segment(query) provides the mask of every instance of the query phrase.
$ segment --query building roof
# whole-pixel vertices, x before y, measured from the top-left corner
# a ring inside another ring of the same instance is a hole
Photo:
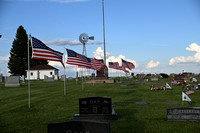
[[[51,69],[55,70],[59,70],[58,69],[52,66],[48,65],[36,65],[38,66],[31,67],[30,70],[53,70]]]

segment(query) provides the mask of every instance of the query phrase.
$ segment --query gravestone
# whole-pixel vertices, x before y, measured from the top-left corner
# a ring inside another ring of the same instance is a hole
[[[134,104],[148,104],[148,102],[144,101],[135,101]]]
[[[106,68],[101,68],[101,69],[96,71],[96,78],[94,79],[100,80],[104,79],[104,80],[108,78],[108,70],[104,69]],[[98,59],[98,61],[101,61],[99,62],[104,63],[102,59]]]
[[[179,105],[179,103],[171,103],[168,102],[164,104],[171,105]]]
[[[45,75],[44,77],[44,81],[47,82],[51,82],[56,81],[54,79],[54,75],[51,77],[49,77]]]
[[[151,78],[151,81],[158,81],[158,78]]]
[[[26,76],[22,75],[22,82],[25,83],[25,77]]]
[[[184,108],[168,108],[167,111],[167,120],[170,121],[183,121],[187,120],[194,121],[199,121],[200,119],[200,107],[186,107]]]
[[[4,82],[4,78],[2,74],[0,74],[0,82]]]
[[[107,122],[100,122],[85,120],[69,120],[71,121],[56,123],[49,123],[48,126],[48,133],[110,133],[110,124]]]
[[[44,75],[44,80],[48,79],[48,76]]]
[[[121,87],[127,87],[127,85],[121,85]]]
[[[11,77],[7,77],[5,81],[5,87],[17,87],[21,86],[20,81],[20,77],[18,76],[9,76]]]
[[[103,97],[88,97],[86,98],[80,98],[79,101],[79,113],[81,114],[76,114],[74,115],[74,119],[91,119],[106,120],[104,119],[109,120],[109,119],[114,120],[118,119],[118,117],[115,111],[114,106],[113,104],[112,106],[111,98]]]
[[[54,78],[54,80],[58,80],[58,75],[55,75]]]
[[[63,82],[65,78],[66,80],[66,75],[61,75],[61,79]]]

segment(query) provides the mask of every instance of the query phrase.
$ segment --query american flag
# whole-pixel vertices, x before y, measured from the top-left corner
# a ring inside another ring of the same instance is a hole
[[[67,64],[74,65],[76,65],[80,67],[91,68],[91,59],[86,57],[86,56],[79,54],[72,50],[68,49],[67,50],[66,48],[68,57],[67,60]]]
[[[100,61],[96,59],[92,58],[89,58],[83,55],[79,54],[72,50],[68,49],[66,49],[67,51],[68,56],[67,60],[67,64],[74,65],[78,65],[76,66],[87,68],[97,70],[101,70],[99,69],[104,68],[105,64],[104,64]]]
[[[189,95],[195,93],[194,91],[187,91],[186,94]]]
[[[126,73],[129,73],[128,69],[127,71],[123,66],[120,66],[120,70],[122,70]]]
[[[102,68],[104,64],[99,61],[99,60],[92,58],[91,59],[91,68],[95,70],[99,70],[98,71]]]
[[[109,68],[118,69],[119,70],[120,69],[119,64],[118,62],[109,62]]]
[[[133,63],[125,61],[126,60],[121,59],[122,61],[122,65],[124,68],[128,68],[130,70],[134,69],[135,67]]]
[[[63,53],[56,51],[50,48],[44,44],[44,43],[37,39],[33,37],[30,38],[32,38],[31,40],[32,44],[31,42],[32,46],[32,59],[48,60],[53,61],[62,62],[60,63],[64,66],[62,67],[65,67],[62,61],[62,59]]]
[[[129,62],[127,62],[127,64],[130,70],[134,69],[135,67],[135,65],[133,63]]]

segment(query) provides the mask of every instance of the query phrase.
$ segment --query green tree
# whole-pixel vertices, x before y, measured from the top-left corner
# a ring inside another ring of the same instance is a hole
[[[23,26],[19,26],[17,30],[16,37],[13,42],[12,48],[11,48],[10,52],[10,56],[8,64],[8,68],[10,69],[10,73],[13,75],[17,75],[21,76],[22,75],[26,75],[26,71],[28,68],[28,46],[27,44],[28,36],[26,32],[26,31]],[[47,64],[49,63],[45,60],[35,60],[31,59],[32,52],[32,48],[30,47],[29,46],[30,54],[30,67],[37,65],[43,64]]]

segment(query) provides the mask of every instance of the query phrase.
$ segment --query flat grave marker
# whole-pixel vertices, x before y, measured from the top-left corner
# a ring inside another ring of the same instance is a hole
[[[134,104],[148,104],[148,102],[144,101],[135,101]]]
[[[171,103],[167,102],[164,104],[171,105],[179,105],[179,103]]]
[[[186,107],[184,108],[168,108],[167,111],[167,120],[170,121],[183,121],[187,120],[194,121],[199,121],[200,119],[200,107]]]
[[[158,78],[151,78],[151,81],[158,81]]]

